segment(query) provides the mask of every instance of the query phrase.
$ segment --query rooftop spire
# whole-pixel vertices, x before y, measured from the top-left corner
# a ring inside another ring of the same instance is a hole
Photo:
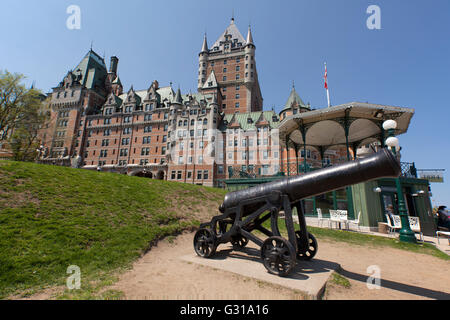
[[[179,87],[178,88],[178,89],[174,98],[174,102],[181,104],[182,104],[182,102],[181,91]]]
[[[246,41],[246,45],[252,44],[253,45],[254,45],[252,36],[251,29],[250,25],[249,24],[247,37]]]
[[[206,33],[205,31],[202,47],[201,52],[208,52],[208,47],[207,42]]]

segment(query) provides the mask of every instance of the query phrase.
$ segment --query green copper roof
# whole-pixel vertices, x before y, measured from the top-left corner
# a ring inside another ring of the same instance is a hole
[[[223,119],[225,122],[226,120],[229,125],[233,119],[238,122],[241,128],[245,131],[252,130],[256,130],[256,125],[261,116],[265,117],[261,120],[266,120],[269,124],[270,128],[277,128],[280,122],[277,114],[273,111],[260,111],[258,112],[242,113],[230,114],[226,114]],[[226,130],[226,125],[221,126],[221,130]],[[273,121],[275,116],[278,121]],[[247,120],[251,118],[251,121]]]
[[[309,108],[303,101],[298,94],[295,89],[293,86],[289,97],[282,111],[280,112],[282,112],[290,108],[292,104],[298,104],[300,107]]]
[[[74,74],[81,74],[81,78],[80,83],[89,89],[95,89],[96,86],[100,87],[104,87],[104,83],[107,73],[107,69],[103,59],[97,54],[94,51],[90,50],[85,56],[80,63],[76,66],[74,70]]]

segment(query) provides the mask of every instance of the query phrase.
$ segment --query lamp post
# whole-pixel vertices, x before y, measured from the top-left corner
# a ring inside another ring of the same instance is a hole
[[[398,203],[398,208],[401,221],[402,228],[399,232],[399,240],[405,242],[416,243],[416,238],[414,232],[410,229],[409,220],[408,214],[406,208],[401,184],[399,176],[395,180],[396,184]],[[397,151],[400,150],[398,138],[395,137],[395,130],[397,126],[397,122],[394,120],[386,120],[383,124],[383,128],[387,133],[387,138],[385,144],[390,147],[394,155],[397,155]]]

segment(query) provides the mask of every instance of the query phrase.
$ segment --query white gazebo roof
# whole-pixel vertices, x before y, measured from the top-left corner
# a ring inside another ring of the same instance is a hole
[[[336,145],[344,145],[348,142],[350,146],[354,145],[359,146],[376,140],[381,141],[383,134],[382,123],[388,119],[394,119],[397,123],[396,136],[406,132],[409,126],[411,119],[414,114],[414,109],[408,108],[356,102],[345,104],[296,114],[285,118],[279,125],[279,137],[281,145],[298,146],[302,146],[305,144],[308,146],[329,148],[328,147]],[[305,140],[302,138],[305,133]]]

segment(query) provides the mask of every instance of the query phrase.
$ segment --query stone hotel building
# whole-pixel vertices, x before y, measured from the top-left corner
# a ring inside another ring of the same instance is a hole
[[[263,100],[258,79],[255,54],[256,50],[250,27],[245,40],[232,19],[230,24],[210,48],[205,34],[199,55],[198,76],[198,92],[182,94],[180,88],[175,90],[172,86],[160,86],[156,79],[144,90],[135,90],[132,85],[126,92],[118,75],[119,58],[112,56],[108,70],[104,60],[91,49],[74,69],[68,72],[62,81],[49,94],[51,122],[42,133],[42,148],[39,162],[73,166],[89,169],[122,173],[210,186],[222,186],[224,179],[236,177],[277,175],[290,159],[295,159],[295,151],[291,149],[288,154],[278,141],[278,126],[281,120],[290,115],[311,110],[310,106],[304,103],[293,87],[286,104],[280,114],[270,111],[263,111]],[[306,154],[302,151],[300,158],[307,157],[309,163],[320,167],[322,162],[314,150],[307,150]],[[329,150],[325,156],[329,159],[341,157],[341,151]]]

